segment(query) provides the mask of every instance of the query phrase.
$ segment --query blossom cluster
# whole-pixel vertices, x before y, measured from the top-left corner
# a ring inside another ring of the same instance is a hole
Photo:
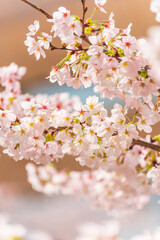
[[[54,37],[58,36],[60,39],[62,44],[62,48],[51,47],[52,50],[57,49],[62,49],[68,51],[67,56],[59,63],[54,67],[53,67],[49,77],[51,82],[58,82],[61,87],[65,82],[68,86],[72,86],[75,88],[79,88],[83,86],[86,88],[91,86],[93,82],[95,86],[94,91],[100,93],[102,97],[112,98],[117,97],[126,101],[126,107],[133,108],[135,109],[135,113],[139,112],[141,116],[136,117],[139,119],[137,124],[139,131],[143,130],[149,134],[152,130],[149,125],[153,125],[159,121],[159,108],[155,108],[152,98],[153,95],[157,96],[159,93],[159,87],[160,83],[158,78],[154,77],[155,75],[144,55],[140,49],[141,49],[139,42],[133,37],[130,34],[131,25],[129,25],[127,29],[122,29],[116,28],[113,18],[113,14],[110,15],[109,20],[101,21],[97,23],[91,18],[87,19],[85,25],[83,26],[79,17],[70,15],[71,12],[62,7],[53,13],[53,19],[49,19],[49,21],[54,23],[51,32],[54,32]],[[90,45],[84,48],[81,44],[83,38]],[[101,7],[106,1],[95,1],[97,6]],[[36,29],[36,21],[34,25],[28,26],[31,30],[30,34],[32,34],[32,28]],[[85,37],[81,35],[84,29]],[[72,38],[76,38],[75,42]]]
[[[3,215],[1,215],[0,218],[0,240],[36,240],[53,240],[49,234],[41,231],[40,230],[32,231],[28,231],[24,226],[20,224],[16,224],[12,223],[8,217],[6,217]]]
[[[115,26],[112,12],[108,20],[100,21],[92,20],[93,15],[85,21],[85,1],[81,1],[84,9],[82,20],[77,16],[73,16],[66,8],[61,7],[47,20],[53,24],[51,31],[53,36],[39,31],[40,25],[37,20],[30,26],[25,43],[28,47],[29,54],[35,54],[37,61],[41,56],[45,57],[44,49],[58,50],[58,49],[67,51],[67,56],[53,68],[49,77],[51,82],[57,82],[61,85],[66,84],[75,88],[95,86],[94,91],[100,93],[101,97],[113,98],[117,97],[125,100],[124,107],[116,103],[110,111],[104,108],[104,103],[99,101],[98,96],[88,96],[85,105],[81,103],[78,97],[71,97],[67,94],[57,94],[50,96],[39,94],[35,96],[21,93],[19,80],[25,74],[25,68],[12,64],[8,67],[0,68],[0,85],[5,89],[0,94],[0,145],[4,148],[3,152],[17,160],[27,159],[46,166],[36,167],[32,164],[27,166],[29,181],[35,190],[48,194],[57,193],[80,195],[87,195],[91,198],[95,205],[111,212],[130,210],[134,207],[141,208],[148,200],[149,195],[154,191],[159,194],[159,175],[160,153],[153,150],[160,142],[159,135],[141,140],[140,136],[141,132],[152,133],[152,126],[160,121],[160,82],[147,58],[145,50],[143,54],[141,41],[130,35],[131,25],[126,29],[120,29]],[[53,161],[57,162],[67,154],[73,156],[81,166],[87,166],[89,171],[73,172],[58,171],[49,165]],[[95,0],[96,7],[94,12],[98,9],[104,12],[103,6],[107,0]],[[51,40],[59,36],[61,43],[61,47],[55,47]],[[153,181],[153,190],[152,191],[150,177]],[[130,109],[134,115],[130,117]]]
[[[61,40],[63,46],[68,48],[75,49],[80,48],[80,47],[82,43],[82,39],[79,37],[82,35],[82,31],[81,22],[79,17],[73,16],[70,13],[70,11],[63,7],[60,7],[57,11],[53,13],[53,17],[52,19],[48,19],[48,21],[53,23],[53,26],[50,33],[54,32],[54,38],[58,36]],[[51,43],[52,41],[52,36],[48,34],[45,32],[41,32],[39,31],[40,27],[39,21],[35,20],[33,25],[28,26],[29,32],[27,35],[27,39],[25,41],[25,45],[28,46],[28,51],[30,55],[34,54],[36,58],[36,60],[39,60],[40,56],[41,56],[45,59],[46,55],[43,49],[49,49],[53,47],[54,50],[54,48]],[[106,3],[106,0],[95,0],[95,3],[100,10],[104,12],[106,11],[101,7]],[[37,41],[35,38],[36,34],[37,36]]]
[[[63,7],[60,7],[57,11],[53,13],[53,19],[49,19],[48,21],[52,23],[53,23],[53,25],[51,29],[51,32],[54,32],[54,37],[58,37],[60,38],[62,43],[69,48],[72,47],[74,48],[76,45],[79,46],[82,44],[82,41],[80,37],[82,33],[82,30],[80,20],[79,18],[75,18],[74,16],[71,16],[70,11]]]
[[[13,96],[12,98],[20,94],[21,92],[21,86],[19,80],[23,77],[26,72],[26,68],[24,67],[18,67],[15,63],[11,63],[9,66],[3,67],[0,68],[0,84],[4,91],[0,93],[1,94],[0,98],[2,103],[4,101],[3,97],[6,97],[6,95],[11,94],[13,94]],[[7,107],[8,106],[5,106],[5,110]],[[3,92],[3,96],[2,94]]]
[[[73,171],[69,172],[65,172],[64,170],[56,170],[53,165],[41,166],[37,166],[29,162],[26,167],[28,177],[28,181],[32,184],[33,189],[39,192],[49,195],[55,194],[59,194],[79,196],[88,196],[96,207],[103,209],[113,215],[122,214],[134,211],[136,209],[140,209],[148,202],[151,192],[151,188],[148,180],[143,173],[138,175],[132,170],[128,167],[117,167],[116,171],[107,172],[102,170],[88,171],[77,172]]]
[[[105,170],[109,169],[110,164],[117,162],[132,144],[133,140],[138,138],[138,132],[143,130],[149,134],[152,130],[151,126],[159,121],[159,108],[154,109],[152,105],[142,104],[140,99],[134,101],[126,104],[124,108],[120,104],[115,104],[110,115],[96,96],[88,97],[85,105],[82,105],[78,98],[74,97],[69,99],[67,94],[54,95],[49,97],[45,95],[38,95],[34,97],[29,95],[24,95],[20,94],[12,99],[8,109],[2,102],[0,113],[1,139],[1,145],[7,148],[3,151],[11,156],[17,161],[24,158],[32,160],[38,163],[46,164],[54,160],[58,160],[66,154],[73,155],[82,166],[86,165],[94,170],[100,167]],[[127,104],[140,110],[134,116],[133,120],[129,122],[127,115],[128,108]],[[6,93],[6,98],[9,98]]]
[[[112,164],[118,161],[132,144],[133,140],[138,138],[138,130],[143,130],[150,133],[152,130],[151,125],[157,122],[158,118],[141,118],[137,117],[136,123],[129,122],[126,116],[127,112],[127,108],[123,109],[121,105],[115,104],[114,108],[111,111],[111,116],[108,115],[107,110],[103,107],[103,103],[99,103],[97,96],[88,97],[84,106],[80,103],[72,107],[76,110],[70,113],[67,109],[57,109],[57,103],[46,101],[41,95],[40,98],[33,98],[26,101],[22,101],[20,115],[16,112],[9,110],[0,110],[1,141],[3,146],[7,149],[3,151],[16,160],[26,159],[35,161],[37,163],[41,163],[46,164],[52,161],[62,158],[66,153],[75,156],[75,160],[83,166],[85,165],[93,169],[97,169],[100,167],[105,170],[109,169]],[[147,106],[145,106],[144,110],[147,110]]]
[[[62,86],[65,82],[68,86],[72,86],[75,88],[79,88],[83,86],[86,88],[94,84],[94,91],[100,94],[102,98],[111,98],[117,97],[126,100],[126,95],[129,94],[133,97],[145,97],[151,94],[155,94],[158,87],[156,82],[151,77],[151,72],[148,66],[148,62],[138,50],[136,39],[129,35],[130,30],[130,26],[125,30],[116,29],[114,25],[113,15],[111,15],[109,19],[105,24],[104,29],[98,34],[88,37],[91,45],[88,50],[72,54],[68,53],[65,64],[54,66],[50,74],[50,82],[57,82]]]
[[[39,60],[40,56],[42,55],[44,59],[46,56],[46,55],[42,47],[44,47],[44,49],[49,49],[50,45],[50,43],[52,40],[52,36],[44,32],[39,32],[40,24],[39,26],[39,21],[35,20],[33,25],[30,25],[29,27],[29,31],[30,31],[27,35],[27,39],[25,41],[25,45],[28,46],[28,51],[30,55],[34,54],[36,58],[36,60]],[[38,40],[37,40],[33,37],[37,34],[39,35],[37,36]]]
[[[86,21],[84,32],[86,33],[85,37],[89,46],[82,47],[82,34],[83,28],[79,16],[71,16],[69,11],[63,7],[60,7],[57,11],[53,13],[53,19],[47,20],[53,23],[53,26],[50,32],[54,32],[54,37],[59,37],[62,45],[62,49],[66,49],[68,53],[66,57],[51,70],[49,78],[52,83],[57,82],[61,85],[66,84],[75,88],[90,87],[93,83],[95,92],[100,93],[101,97],[113,98],[117,97],[127,101],[128,93],[130,98],[140,98],[138,97],[148,98],[152,93],[156,95],[160,85],[159,81],[156,82],[154,78],[152,78],[152,71],[147,61],[141,52],[136,38],[130,35],[131,25],[129,25],[127,29],[122,29],[116,28],[113,17],[113,12],[110,16],[108,20],[98,22],[98,23],[90,18]],[[34,24],[29,26],[30,31],[29,35],[33,34],[32,28],[37,29],[37,20]],[[24,43],[32,50],[32,44],[28,41]],[[56,49],[51,43],[50,45],[52,50]]]
[[[137,208],[141,207],[146,203],[151,192],[150,185],[146,175],[149,169],[159,163],[158,158],[158,153],[140,146],[131,146],[134,139],[138,138],[138,131],[143,129],[149,133],[151,127],[141,120],[138,114],[142,113],[146,114],[149,107],[147,104],[143,105],[140,100],[134,101],[132,105],[139,103],[139,112],[134,117],[134,121],[129,121],[127,115],[128,107],[115,104],[110,115],[96,96],[90,97],[86,100],[86,104],[83,106],[77,97],[69,98],[68,94],[63,93],[50,96],[38,94],[34,97],[28,94],[16,94],[9,105],[5,103],[9,101],[9,95],[5,94],[2,102],[1,100],[0,120],[1,132],[1,146],[5,147],[4,152],[11,156],[16,160],[20,160],[24,158],[39,163],[47,164],[54,160],[58,161],[61,158],[66,154],[73,155],[82,166],[87,165],[91,170],[87,172],[78,173],[74,172],[66,173],[62,171],[60,176],[56,169],[45,167],[40,167],[43,176],[36,175],[37,171],[33,171],[34,167],[30,167],[31,171],[29,180],[35,189],[48,194],[55,193],[71,194],[75,195],[84,194],[89,195],[95,205],[111,212],[121,211],[130,210],[133,205]],[[13,65],[17,72],[13,71],[17,77],[19,70],[17,65],[11,63],[11,66],[0,69],[1,74],[1,78],[8,82],[5,72],[10,72],[9,77],[13,75],[11,70]],[[18,80],[13,78],[13,83]],[[158,137],[155,141],[159,142]],[[153,119],[150,124],[154,123]],[[43,179],[44,175],[47,179]]]

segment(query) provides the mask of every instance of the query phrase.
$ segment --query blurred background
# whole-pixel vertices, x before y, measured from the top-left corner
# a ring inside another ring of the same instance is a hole
[[[38,92],[45,93],[53,93],[67,91],[72,94],[78,94],[84,98],[91,94],[91,90],[76,91],[71,88],[61,87],[50,83],[46,78],[49,74],[51,67],[61,60],[65,53],[57,51],[48,51],[47,58],[36,61],[34,56],[28,56],[27,48],[24,44],[28,30],[28,26],[33,23],[37,18],[40,22],[41,31],[50,32],[51,24],[46,22],[45,16],[30,7],[20,0],[0,0],[0,66],[6,66],[13,62],[14,62],[20,66],[27,66],[27,73],[22,80],[22,86],[23,92],[28,92],[33,94]],[[33,198],[29,205],[26,205],[31,198],[27,197],[24,198],[20,193],[31,192],[31,188],[26,179],[25,168],[26,161],[20,161],[16,163],[5,155],[1,153],[0,166],[0,177],[2,198],[0,201],[0,210],[3,211],[7,210],[15,216],[16,221],[26,222],[30,223],[31,219],[30,215],[34,210],[35,219],[34,221],[36,225],[45,226],[50,232],[54,228],[48,227],[49,215],[54,227],[63,222],[60,219],[58,209],[62,208],[60,212],[64,212],[67,217],[70,211],[67,207],[68,206],[72,208],[72,212],[76,210],[70,217],[69,219],[76,224],[79,216],[87,218],[86,214],[91,221],[94,214],[95,219],[100,219],[100,216],[106,217],[105,213],[89,213],[87,202],[84,207],[81,206],[82,202],[78,200],[74,202],[69,197],[65,200],[60,198],[49,199],[37,194],[39,202],[37,206],[37,197]],[[132,35],[134,35],[138,38],[145,36],[149,27],[157,24],[155,21],[155,15],[149,11],[150,0],[109,0],[105,6],[109,17],[109,15],[112,10],[115,16],[116,26],[122,28],[126,28],[130,22],[133,24],[132,29]],[[31,2],[41,7],[51,14],[60,6],[64,6],[68,9],[70,9],[72,14],[81,16],[82,12],[80,0],[31,0]],[[151,208],[147,210],[149,215],[145,215],[146,211],[142,213],[139,218],[139,222],[143,222],[144,216],[149,225],[153,217],[149,218],[150,212],[154,213],[154,208],[151,204]],[[94,0],[87,0],[87,4],[89,8],[88,17],[94,9]],[[64,166],[69,159],[73,169],[77,169],[77,165],[68,158],[62,163]],[[107,17],[99,11],[100,12],[95,14],[95,18],[103,19]],[[70,224],[64,220],[63,225],[66,225],[66,229],[72,228]],[[59,232],[58,238],[62,238],[65,233]],[[157,221],[160,220],[158,216],[153,219]],[[19,201],[16,200],[15,195],[19,196]],[[72,236],[71,232],[66,239]],[[136,231],[133,228],[129,231]],[[38,205],[41,210],[39,213]],[[51,211],[52,205],[54,211]],[[58,41],[55,45],[59,45]],[[3,200],[5,195],[5,203]],[[55,227],[55,232],[58,231]],[[23,214],[21,212],[23,208]]]

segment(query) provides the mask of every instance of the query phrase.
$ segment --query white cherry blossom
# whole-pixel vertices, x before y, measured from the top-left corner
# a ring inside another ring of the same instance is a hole
[[[95,3],[100,10],[105,13],[107,12],[104,10],[105,9],[101,7],[108,1],[106,0],[95,0]]]
[[[33,25],[30,25],[28,28],[30,32],[26,35],[31,36],[32,36],[36,34],[40,27],[39,22],[38,20],[35,20]]]
[[[38,36],[38,40],[39,38],[38,43],[39,41],[41,48],[43,45],[45,49],[49,49],[51,41],[52,41],[52,36],[44,32],[42,32],[42,36]]]

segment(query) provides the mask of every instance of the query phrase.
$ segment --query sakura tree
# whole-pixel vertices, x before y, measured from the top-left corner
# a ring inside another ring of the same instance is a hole
[[[50,195],[54,194],[81,195],[87,195],[96,207],[104,209],[110,214],[127,213],[143,207],[148,201],[152,194],[160,194],[160,135],[158,131],[156,135],[152,134],[154,126],[160,122],[160,83],[156,57],[152,57],[152,50],[148,47],[146,40],[142,39],[138,40],[130,34],[131,24],[125,29],[120,29],[115,26],[113,13],[104,20],[94,20],[94,13],[98,11],[107,14],[104,8],[105,0],[94,0],[95,8],[91,16],[87,16],[87,0],[80,0],[83,12],[81,17],[73,15],[65,7],[60,7],[51,15],[39,7],[26,0],[21,0],[46,16],[48,24],[51,24],[51,34],[40,31],[40,24],[38,20],[28,27],[29,31],[25,41],[29,55],[34,54],[37,61],[41,57],[46,58],[45,50],[49,50],[56,54],[60,51],[66,51],[66,57],[59,62],[56,66],[52,67],[48,79],[53,83],[57,82],[61,86],[66,83],[68,87],[79,88],[87,88],[93,85],[95,93],[99,93],[102,100],[106,98],[112,99],[117,98],[124,101],[124,106],[120,105],[118,101],[110,111],[104,108],[104,103],[96,96],[90,96],[86,99],[86,103],[82,104],[78,96],[71,97],[66,93],[48,96],[40,94],[34,96],[21,93],[20,80],[26,72],[25,67],[19,67],[14,63],[7,67],[0,68],[0,82],[3,89],[0,98],[0,142],[4,152],[17,161],[24,159],[30,160],[26,167],[29,182],[35,190]],[[66,155],[73,156],[80,165],[85,168],[80,172],[73,171],[67,172],[63,169],[57,169],[57,163]],[[157,20],[159,20],[160,8],[158,1],[151,1],[151,10],[157,13]],[[58,36],[60,40],[60,46],[55,46],[54,40]]]

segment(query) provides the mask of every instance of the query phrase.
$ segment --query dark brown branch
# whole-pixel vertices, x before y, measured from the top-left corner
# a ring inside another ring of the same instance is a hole
[[[81,0],[83,8],[83,15],[81,20],[82,26],[82,33],[81,38],[86,42],[91,45],[90,41],[89,40],[85,34],[85,15],[87,11],[87,8],[85,4],[86,2],[86,0]]]
[[[160,152],[160,145],[158,145],[151,143],[146,142],[141,140],[137,140],[133,139],[132,146],[137,145],[144,146],[144,147],[152,149],[156,151]]]
[[[131,148],[135,145],[139,145],[144,147],[152,149],[156,151],[160,152],[160,145],[157,145],[152,143],[146,142],[142,140],[139,140],[133,139]],[[55,131],[59,131],[68,129],[70,130],[74,129],[72,127],[66,128],[68,127],[60,127],[56,129],[57,128],[51,127],[48,129]],[[117,134],[116,131],[113,135],[114,136],[118,135]],[[81,125],[83,124],[82,122]]]
[[[80,37],[84,40],[84,41],[90,45],[92,44],[90,42],[86,35],[83,36]]]
[[[65,130],[73,130],[73,127],[72,126],[68,127],[67,126],[65,127],[66,126],[62,127],[54,128],[56,127],[50,127],[49,130],[52,130],[54,132]],[[83,124],[86,122],[80,122],[80,125],[83,126]],[[89,124],[86,125],[91,126]],[[47,130],[47,132],[48,132],[48,131]]]
[[[83,48],[77,49],[69,49],[65,47],[59,47],[53,46],[51,43],[50,46],[50,50],[62,50],[69,51],[73,53],[77,52],[86,51],[88,50],[88,48],[84,49]]]
[[[92,44],[90,42],[86,35],[82,36],[81,34],[80,38],[84,40],[84,41],[90,45]],[[79,36],[74,33],[75,36],[78,37],[79,37]]]
[[[20,0],[22,1],[29,5],[33,8],[45,15],[48,19],[52,19],[53,17],[48,13],[39,7],[38,7],[35,5],[26,0]]]
[[[67,127],[62,127],[54,128],[56,127],[51,127],[47,130],[45,130],[47,131],[43,133],[47,134],[49,129],[50,132],[50,129],[53,134],[56,132],[62,131],[65,130],[63,131],[68,130],[72,130],[73,128],[74,127],[69,127],[65,126]]]
[[[82,36],[85,36],[85,15],[87,11],[87,7],[85,6],[86,0],[81,0],[83,8],[83,12],[82,21]]]
[[[160,145],[157,145],[152,143],[146,142],[142,140],[138,140],[134,139],[133,138],[132,145],[130,148],[131,150],[134,145],[138,145],[143,146],[143,147],[152,149],[156,151],[160,152]],[[60,127],[56,129],[57,128],[51,127],[48,129],[55,131],[59,131],[68,129],[70,130],[74,129],[72,127],[66,128],[68,127]],[[117,132],[116,132],[112,134],[114,135],[112,136],[116,136],[117,134]],[[81,125],[83,124],[82,122]]]

